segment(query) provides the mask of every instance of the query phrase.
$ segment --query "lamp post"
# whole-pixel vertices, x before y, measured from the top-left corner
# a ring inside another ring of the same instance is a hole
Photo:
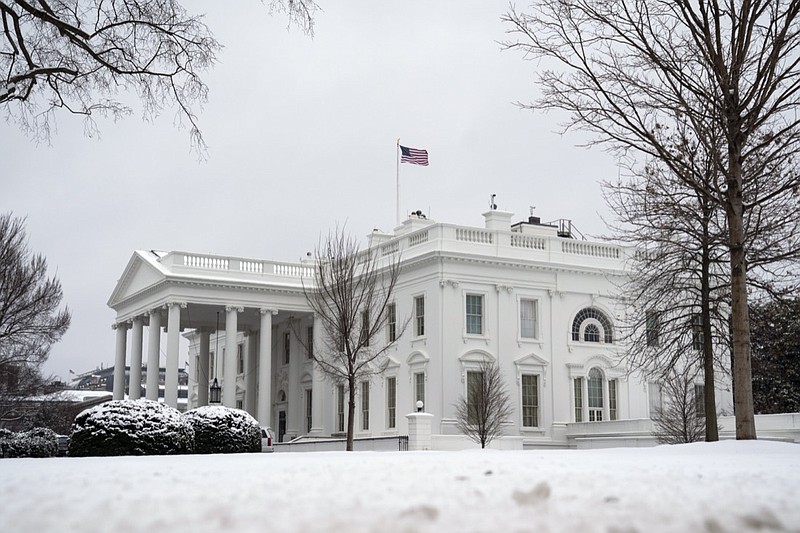
[[[424,405],[422,400],[418,400],[416,403],[417,412],[423,412],[423,409]]]

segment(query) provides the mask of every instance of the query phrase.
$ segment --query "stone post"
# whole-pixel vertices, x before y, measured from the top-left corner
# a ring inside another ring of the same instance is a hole
[[[432,450],[432,429],[433,414],[421,412],[417,412],[406,415],[408,423],[408,435],[409,439],[408,446],[409,451]]]

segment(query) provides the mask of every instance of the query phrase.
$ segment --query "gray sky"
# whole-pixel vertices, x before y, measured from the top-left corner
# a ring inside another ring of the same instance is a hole
[[[400,165],[400,214],[419,209],[438,222],[481,226],[491,193],[500,209],[516,212],[515,221],[527,218],[531,204],[545,221],[569,217],[582,233],[597,234],[604,230],[599,214],[606,212],[597,182],[618,174],[612,158],[600,150],[575,147],[584,140],[579,134],[558,135],[560,116],[521,110],[513,102],[535,99],[534,73],[541,66],[499,46],[507,28],[500,21],[508,1],[375,1],[321,2],[313,40],[288,27],[281,15],[269,16],[262,2],[192,1],[184,4],[207,15],[206,22],[225,47],[214,70],[205,75],[211,99],[198,116],[209,148],[209,160],[201,164],[189,150],[188,131],[174,128],[174,108],[150,124],[135,115],[116,123],[100,121],[101,139],[84,137],[81,118],[61,114],[50,146],[34,144],[9,123],[0,122],[0,211],[26,216],[30,248],[47,256],[51,273],[58,275],[74,319],[70,330],[52,352],[45,370],[67,380],[69,369],[79,372],[114,363],[113,311],[105,304],[134,249],[176,250],[288,261],[300,260],[337,222],[359,237],[376,228],[389,232],[395,227],[396,143],[429,150],[430,166]]]

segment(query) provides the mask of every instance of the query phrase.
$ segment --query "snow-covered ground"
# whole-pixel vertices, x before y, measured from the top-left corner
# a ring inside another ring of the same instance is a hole
[[[17,533],[70,532],[314,532],[318,531],[391,532],[444,531],[631,532],[681,532],[800,531],[800,445],[780,442],[724,442],[643,449],[515,451],[308,453],[291,453],[158,457],[0,459],[0,530]]]

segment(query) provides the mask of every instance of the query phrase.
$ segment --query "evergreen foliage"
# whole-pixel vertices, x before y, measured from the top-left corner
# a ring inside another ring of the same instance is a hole
[[[169,455],[192,453],[194,444],[194,432],[190,423],[175,409],[151,400],[118,400],[105,403],[82,412],[76,417],[73,425],[68,452],[69,456]]]
[[[259,423],[246,411],[219,406],[203,406],[187,412],[183,416],[193,429],[194,435],[194,452],[203,454],[222,453],[248,453],[261,451],[261,433]]]
[[[28,431],[16,433],[4,429],[0,431],[0,457],[10,458],[33,457],[53,457],[57,455],[57,440],[55,432],[47,428],[35,428]]]
[[[762,414],[800,412],[800,298],[787,301],[777,301],[761,304],[751,305],[751,315],[754,406],[756,413]]]

